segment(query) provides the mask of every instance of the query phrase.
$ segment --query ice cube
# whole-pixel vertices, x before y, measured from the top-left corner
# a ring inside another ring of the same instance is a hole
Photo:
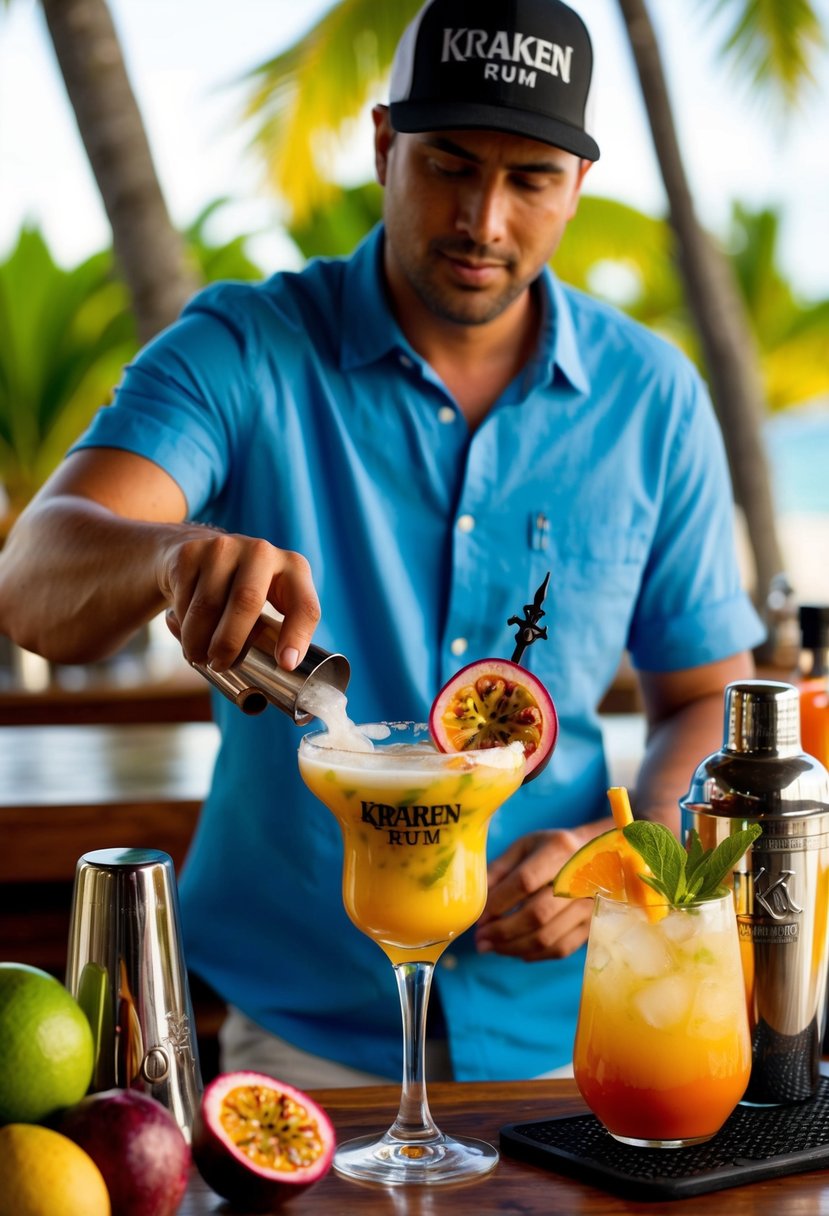
[[[611,961],[612,957],[612,953],[607,944],[603,940],[595,941],[591,941],[587,963],[590,969],[598,974],[603,971]]]
[[[627,931],[615,944],[620,957],[636,976],[644,978],[651,978],[664,975],[672,965],[671,956],[658,925],[650,925],[644,923],[628,927]]]
[[[693,998],[693,986],[690,980],[678,973],[652,980],[633,993],[631,1003],[638,1014],[647,1024],[657,1029],[668,1029],[677,1025],[686,1018]]]
[[[664,935],[675,943],[681,943],[686,941],[694,935],[698,928],[701,918],[687,912],[671,910],[661,922],[661,929]]]
[[[704,1037],[717,1037],[722,1034],[728,1023],[736,1021],[740,1014],[740,1010],[735,1003],[734,994],[741,995],[740,990],[732,983],[724,984],[721,979],[712,976],[697,982],[691,1014],[691,1022],[694,1032]]]

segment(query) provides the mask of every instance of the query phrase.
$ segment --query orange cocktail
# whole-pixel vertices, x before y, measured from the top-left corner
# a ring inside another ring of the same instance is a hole
[[[678,1147],[707,1140],[721,1127],[744,1093],[751,1068],[751,1050],[733,899],[731,893],[679,909],[664,905],[646,908],[597,895],[591,924],[574,1055],[575,1078],[586,1103],[616,1139],[639,1146]]]

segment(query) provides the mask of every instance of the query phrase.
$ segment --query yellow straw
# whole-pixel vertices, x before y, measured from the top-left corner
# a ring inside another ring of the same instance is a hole
[[[649,922],[654,923],[662,919],[667,914],[667,908],[656,904],[654,896],[641,879],[638,872],[643,862],[626,855],[622,863],[628,877],[627,890],[636,893],[631,901],[643,906]],[[607,792],[615,825],[620,832],[627,825],[634,822],[627,789],[623,787],[610,787]]]
[[[627,789],[623,787],[611,787],[607,792],[615,824],[619,830],[634,821]]]

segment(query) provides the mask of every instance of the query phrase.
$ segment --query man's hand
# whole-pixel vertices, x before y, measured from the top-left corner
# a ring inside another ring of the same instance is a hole
[[[177,628],[172,629],[180,639],[185,658],[223,670],[230,666],[241,650],[267,600],[286,617],[279,638],[278,662],[284,670],[293,670],[304,655],[321,614],[308,563],[300,554],[275,548],[264,540],[202,528],[192,528],[170,538],[159,555],[158,584],[173,613]]]
[[[307,561],[298,554],[257,539],[187,522],[187,502],[178,484],[158,464],[129,452],[105,448],[79,450],[68,457],[17,521],[0,555],[0,628],[22,646],[60,663],[89,663],[115,652],[137,629],[165,609],[173,610],[186,658],[224,670],[236,659],[267,600],[285,619],[280,633],[278,662],[291,671],[304,656],[321,613]]]
[[[587,939],[593,901],[586,899],[565,899],[554,896],[550,884],[561,867],[589,837],[581,835],[585,830],[592,836],[612,825],[602,821],[579,831],[557,830],[539,831],[520,838],[489,866],[489,893],[486,906],[476,929],[476,946],[480,952],[492,952],[521,958],[528,962],[566,957],[580,947]]]

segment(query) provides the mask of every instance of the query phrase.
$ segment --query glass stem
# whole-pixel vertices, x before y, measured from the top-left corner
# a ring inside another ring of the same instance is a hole
[[[428,1001],[434,965],[426,962],[411,962],[394,965],[401,1005],[403,1026],[403,1077],[399,1112],[387,1135],[402,1141],[423,1143],[442,1139],[442,1135],[433,1120],[429,1108],[426,1091],[425,1068],[425,1032]]]

